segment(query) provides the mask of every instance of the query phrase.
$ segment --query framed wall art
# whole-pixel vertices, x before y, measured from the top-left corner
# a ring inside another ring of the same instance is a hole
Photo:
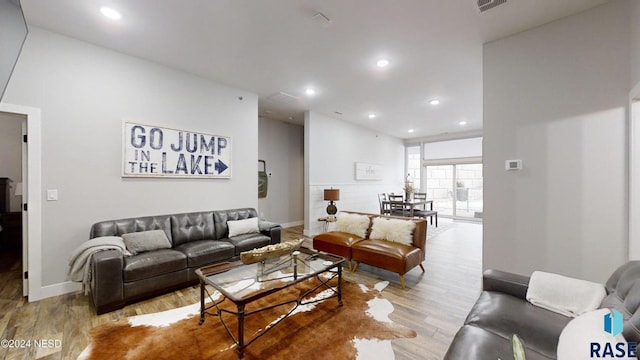
[[[125,121],[123,128],[123,162],[122,177],[129,177],[217,178],[231,178],[231,137],[227,136],[215,135],[186,130],[168,128]]]

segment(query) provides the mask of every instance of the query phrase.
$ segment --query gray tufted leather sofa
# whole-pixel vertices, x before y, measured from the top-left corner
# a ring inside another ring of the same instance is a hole
[[[511,341],[512,334],[516,334],[523,340],[527,360],[556,359],[556,351],[560,334],[571,318],[534,306],[526,300],[529,277],[493,270],[486,270],[483,277],[483,291],[468,315],[463,326],[458,331],[444,358],[446,360],[480,360],[513,359]],[[605,284],[607,295],[600,307],[618,310],[624,316],[623,335],[628,342],[640,342],[640,261],[630,261],[617,269]]]
[[[91,295],[97,314],[113,311],[138,300],[170,291],[196,283],[195,269],[215,263],[238,260],[240,252],[271,244],[281,243],[281,226],[276,224],[261,222],[260,233],[240,235],[228,238],[227,220],[236,220],[257,217],[256,210],[251,208],[185,213],[104,221],[93,224],[90,233],[90,238],[105,236],[119,236],[123,234],[151,230],[163,230],[172,244],[172,248],[149,251],[126,257],[119,251],[111,250],[97,252],[93,257],[91,267]]]

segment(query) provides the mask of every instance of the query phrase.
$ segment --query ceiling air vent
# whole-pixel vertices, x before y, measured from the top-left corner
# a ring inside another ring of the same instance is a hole
[[[278,103],[289,103],[298,100],[298,97],[295,96],[284,92],[278,92],[267,97],[267,100]]]
[[[480,12],[483,12],[491,9],[499,5],[506,3],[507,0],[478,0],[477,3]]]

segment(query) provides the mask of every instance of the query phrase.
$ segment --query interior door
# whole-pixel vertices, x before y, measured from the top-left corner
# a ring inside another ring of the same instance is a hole
[[[22,254],[23,296],[28,296],[28,279],[26,275],[28,270],[28,220],[27,212],[24,210],[24,206],[28,201],[28,181],[27,142],[23,141],[22,144],[22,178],[23,186],[22,205],[21,209],[22,213]],[[23,139],[27,132],[27,122],[25,118],[22,122],[22,129]]]

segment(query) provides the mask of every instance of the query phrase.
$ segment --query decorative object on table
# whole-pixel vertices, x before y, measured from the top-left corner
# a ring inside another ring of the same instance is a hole
[[[408,181],[407,181],[404,186],[403,189],[405,193],[405,198],[407,201],[411,199],[411,196],[415,189],[414,188],[412,183]]]
[[[381,295],[387,283],[367,285],[343,281],[342,289],[344,297],[349,301],[348,306],[336,307],[334,299],[322,300],[314,304],[313,311],[299,311],[291,315],[288,319],[272,329],[264,339],[255,342],[245,350],[245,359],[263,359],[267,353],[269,359],[351,359],[360,358],[385,360],[394,358],[393,340],[401,338],[416,338],[416,331],[388,320],[395,306]],[[218,359],[237,359],[236,348],[224,327],[219,321],[211,321],[198,326],[200,302],[187,306],[162,312],[135,316],[98,325],[90,331],[90,343],[79,356],[78,360],[126,358],[134,359],[183,358],[198,359],[214,357]],[[310,279],[259,300],[260,307],[281,303],[283,299],[295,298],[306,291],[312,291],[317,285],[317,279]],[[253,336],[282,315],[282,307],[274,307],[259,316],[247,317],[245,335]],[[219,305],[227,311],[236,311],[233,303],[226,301]],[[212,301],[219,301],[222,297],[219,292],[212,292]]]
[[[334,216],[337,212],[337,208],[334,203],[334,201],[336,201],[340,200],[340,190],[331,188],[332,189],[324,189],[324,200],[330,202],[326,209],[328,215]]]
[[[124,122],[123,127],[123,142],[124,143],[122,177],[164,177],[187,178],[231,178],[231,137],[141,124],[132,122]]]
[[[258,160],[259,164],[262,164],[262,170],[258,170],[258,198],[263,198],[267,197],[268,187],[268,175],[266,171],[266,161],[264,160]]]
[[[302,238],[297,240],[289,241],[257,248],[249,251],[241,252],[240,256],[241,260],[244,264],[249,264],[259,262],[289,254],[299,249],[304,240]]]

